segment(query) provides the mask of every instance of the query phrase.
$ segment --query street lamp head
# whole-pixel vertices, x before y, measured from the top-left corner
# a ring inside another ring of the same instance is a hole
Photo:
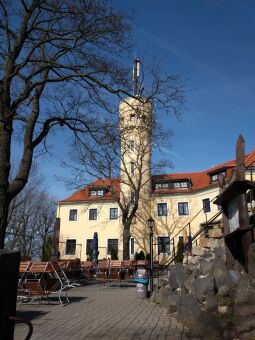
[[[151,234],[153,231],[154,224],[154,220],[150,215],[150,217],[147,222],[148,222],[148,226],[150,230]]]

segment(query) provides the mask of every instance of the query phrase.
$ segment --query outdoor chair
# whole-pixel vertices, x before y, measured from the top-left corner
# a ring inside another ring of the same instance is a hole
[[[80,280],[82,276],[81,275],[82,271],[81,264],[80,260],[71,260],[73,261],[68,261],[66,266],[64,268],[65,273],[69,280],[75,281]]]
[[[49,298],[48,297],[49,292],[46,288],[47,282],[49,279],[48,274],[53,271],[49,263],[50,262],[33,262],[26,272],[26,277],[23,283],[23,289],[18,292],[19,297],[21,296],[21,292],[22,292],[22,296],[33,300],[38,300],[39,304],[43,297]]]
[[[54,274],[57,279],[59,280],[60,284],[59,295],[59,299],[61,304],[63,303],[61,299],[61,295],[64,291],[66,292],[65,297],[65,298],[68,303],[70,302],[68,296],[67,297],[67,292],[70,288],[74,288],[80,286],[80,284],[75,282],[70,282],[68,277],[66,275],[64,270],[62,269],[57,261],[52,261],[51,264],[54,270]]]
[[[108,273],[109,269],[109,261],[100,261],[99,260],[98,265],[96,268],[96,279],[97,283],[102,283],[106,284],[107,280]]]
[[[87,280],[91,281],[90,280],[94,279],[95,275],[95,269],[92,261],[82,261],[81,264],[82,272],[81,274],[83,279]]]
[[[33,262],[27,274],[27,277],[24,283],[24,287],[23,294],[26,294],[27,297],[33,300],[37,300],[39,304],[44,297],[45,297],[49,303],[49,296],[53,294],[57,294],[60,302],[62,305],[63,303],[61,295],[63,291],[74,286],[71,286],[62,269],[57,263],[45,262]],[[69,302],[66,291],[65,300]]]
[[[24,284],[25,278],[26,280],[27,275],[29,272],[31,266],[33,262],[31,261],[23,261],[25,262],[20,262],[19,269],[19,276],[18,289],[22,289]]]

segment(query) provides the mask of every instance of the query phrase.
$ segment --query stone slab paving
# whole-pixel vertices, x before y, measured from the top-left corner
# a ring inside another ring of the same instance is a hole
[[[102,339],[107,340],[111,339],[126,340],[132,339],[137,340],[154,339],[185,340],[187,339],[183,325],[178,323],[176,319],[168,314],[167,310],[153,303],[148,299],[138,299],[135,295],[135,287],[105,288],[101,285],[89,285],[71,289],[68,293],[71,303],[63,306],[54,301],[48,304],[46,302],[39,305],[33,305],[25,303],[21,304],[19,309],[17,315],[31,320],[34,328],[32,340],[40,339],[55,340],[83,340]],[[27,332],[27,326],[18,323],[15,328],[15,340],[24,340]]]

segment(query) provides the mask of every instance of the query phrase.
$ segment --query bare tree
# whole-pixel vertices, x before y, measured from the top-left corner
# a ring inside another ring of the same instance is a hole
[[[54,225],[56,212],[56,205],[54,199],[49,197],[46,191],[42,187],[43,179],[34,170],[25,189],[12,200],[9,211],[6,244],[7,249],[16,249],[20,251],[22,256],[27,257],[33,256],[34,257],[45,259],[46,240],[52,233]]]
[[[0,248],[4,247],[9,207],[12,200],[26,185],[35,151],[42,145],[50,131],[59,126],[65,126],[74,133],[93,138],[95,133],[101,131],[102,116],[115,114],[116,108],[114,96],[119,99],[124,95],[128,95],[131,88],[127,70],[123,65],[130,43],[129,35],[130,21],[127,15],[111,8],[109,2],[102,0],[22,0],[16,1],[2,0],[0,4],[0,38],[1,42],[0,53]],[[157,98],[159,105],[163,105],[168,110],[175,110],[174,99],[178,99],[178,86],[176,86],[175,77],[166,75],[163,79],[159,78],[156,68],[150,78],[151,82],[150,93],[145,96]],[[10,181],[11,157],[11,146],[17,136],[23,145],[22,156],[16,176]]]

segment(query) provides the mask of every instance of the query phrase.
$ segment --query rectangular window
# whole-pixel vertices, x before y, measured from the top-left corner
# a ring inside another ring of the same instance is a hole
[[[66,250],[65,254],[68,255],[75,255],[76,253],[76,239],[70,239],[66,240]]]
[[[70,209],[69,214],[69,221],[77,221],[77,209]]]
[[[133,237],[131,237],[130,240],[130,255],[134,255],[135,253],[135,242],[133,241],[135,241]]]
[[[157,206],[157,212],[158,216],[167,216],[167,203],[158,203]]]
[[[180,182],[174,182],[173,184],[174,188],[187,188],[188,186],[188,182],[184,181]]]
[[[178,205],[178,213],[180,216],[185,215],[189,215],[188,202],[179,202]]]
[[[97,220],[97,209],[89,209],[89,220]]]
[[[216,174],[214,175],[212,175],[211,178],[212,181],[217,181],[218,175]]]
[[[168,237],[158,237],[158,254],[164,253],[166,254],[170,254],[170,238]]]
[[[111,250],[114,249],[115,249],[115,250],[117,253],[118,255],[118,239],[108,239],[107,250],[107,255],[110,255],[111,254]]]
[[[87,256],[92,255],[93,247],[93,239],[87,239],[86,242],[86,254]]]
[[[129,147],[131,151],[135,151],[135,141],[134,140],[130,140],[130,142]]]
[[[209,198],[204,199],[202,200],[203,208],[204,213],[206,213],[211,211],[210,202]]]
[[[118,208],[110,208],[110,218],[111,220],[116,219],[118,219]]]
[[[131,204],[134,204],[135,202],[135,193],[133,190],[131,193]]]
[[[102,190],[91,190],[90,193],[91,196],[103,196],[104,194],[104,190],[100,189]]]
[[[130,174],[133,175],[134,175],[135,167],[135,162],[131,162],[130,165]]]
[[[130,122],[135,122],[135,114],[131,114],[130,117]]]
[[[155,185],[155,189],[168,189],[169,187],[169,183],[156,183]]]

